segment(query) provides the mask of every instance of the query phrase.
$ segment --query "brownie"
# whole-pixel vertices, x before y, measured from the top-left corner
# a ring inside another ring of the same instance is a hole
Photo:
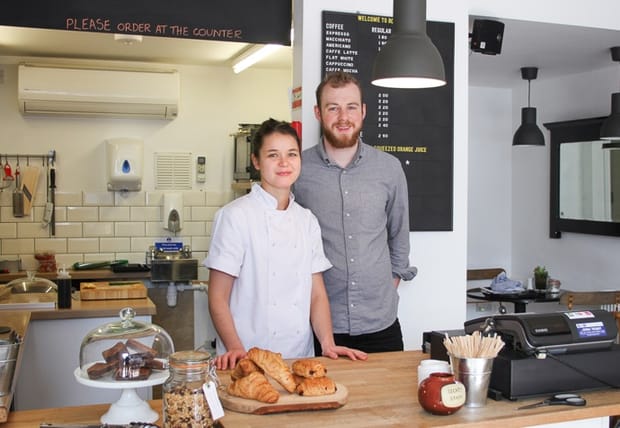
[[[144,367],[140,367],[136,374],[127,373],[124,376],[123,370],[119,367],[115,372],[115,379],[120,381],[133,380],[145,380],[149,377],[152,372],[151,368]]]
[[[167,368],[167,364],[165,361],[157,359],[151,358],[144,360],[144,367],[150,368],[156,370],[164,370]]]
[[[143,344],[137,340],[133,339],[128,339],[126,342],[126,346],[130,349],[138,352],[138,353],[150,355],[152,358],[156,357],[157,353],[157,351],[151,347],[148,346]]]
[[[112,361],[116,362],[118,359],[120,354],[124,353],[128,353],[127,347],[121,342],[117,342],[114,346],[110,348],[103,351],[102,355],[106,362],[112,362]]]
[[[118,366],[116,359],[115,361],[103,363],[104,362],[99,362],[94,364],[87,369],[87,374],[90,379],[98,379],[102,377],[109,372],[110,372]]]

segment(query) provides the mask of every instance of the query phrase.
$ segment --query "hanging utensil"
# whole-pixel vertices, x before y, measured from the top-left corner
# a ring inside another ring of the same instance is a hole
[[[15,172],[15,188],[12,195],[13,211],[13,217],[24,217],[24,197],[21,186],[21,179],[19,163],[19,157],[17,157]]]
[[[14,179],[12,172],[12,169],[8,161],[8,155],[5,155],[5,163],[3,168],[4,170],[4,180],[6,180],[13,181]]]
[[[52,208],[52,212],[50,222],[50,228],[51,236],[55,236],[55,192],[56,184],[55,186],[56,174],[56,170],[52,161],[52,166],[50,169],[50,189],[49,187],[50,195],[50,200]]]

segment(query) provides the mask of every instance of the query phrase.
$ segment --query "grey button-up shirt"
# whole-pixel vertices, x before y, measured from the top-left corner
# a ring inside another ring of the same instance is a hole
[[[321,227],[325,254],[334,266],[323,273],[330,304],[334,332],[355,335],[377,332],[390,326],[396,320],[398,308],[398,293],[393,284],[393,277],[397,276],[405,280],[413,279],[417,268],[409,266],[409,221],[407,184],[400,160],[361,142],[354,158],[345,169],[329,159],[322,142],[304,151],[302,155],[302,172],[294,187],[296,201],[313,212],[318,219]]]

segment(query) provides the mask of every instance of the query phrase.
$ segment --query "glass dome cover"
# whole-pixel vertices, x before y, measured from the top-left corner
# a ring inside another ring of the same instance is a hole
[[[25,277],[15,279],[9,282],[6,287],[11,289],[12,293],[42,293],[57,292],[57,285],[53,282],[45,278],[40,277],[36,277],[34,271],[27,271],[27,276]]]
[[[80,368],[82,376],[91,380],[112,381],[147,380],[153,373],[167,371],[168,367],[168,358],[174,351],[174,344],[169,334],[161,327],[154,324],[135,321],[135,311],[130,307],[122,309],[119,313],[120,321],[112,322],[100,326],[90,331],[83,339],[80,349]]]

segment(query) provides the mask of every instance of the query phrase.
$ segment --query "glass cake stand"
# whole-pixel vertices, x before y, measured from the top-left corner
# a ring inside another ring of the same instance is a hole
[[[107,412],[101,417],[100,421],[104,424],[110,424],[121,425],[136,422],[155,423],[161,416],[151,408],[148,403],[139,396],[136,391],[137,388],[148,387],[163,384],[169,375],[169,370],[163,370],[153,371],[150,377],[145,380],[135,380],[119,381],[109,377],[93,380],[83,373],[79,366],[73,373],[78,383],[91,387],[107,389],[120,389],[122,390],[119,400],[111,405]]]

